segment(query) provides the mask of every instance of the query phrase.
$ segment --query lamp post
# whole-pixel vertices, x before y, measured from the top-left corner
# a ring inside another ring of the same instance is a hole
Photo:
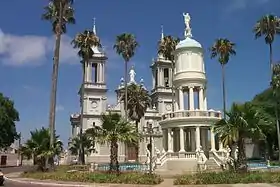
[[[153,120],[149,119],[151,120],[148,120],[147,125],[146,127],[143,127],[143,133],[144,133],[143,135],[149,138],[150,151],[149,160],[150,160],[149,165],[149,174],[152,174],[153,170],[153,161],[152,163],[153,155],[153,146],[152,141],[153,137],[159,137],[161,136],[160,133],[158,125],[157,127],[153,127]]]

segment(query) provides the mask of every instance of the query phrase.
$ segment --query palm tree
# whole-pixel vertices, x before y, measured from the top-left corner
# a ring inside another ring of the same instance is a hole
[[[171,61],[171,67],[172,73],[171,77],[172,87],[171,86],[172,94],[172,111],[173,113],[175,109],[174,106],[174,96],[175,98],[174,91],[173,81],[174,79],[174,71],[175,63],[174,52],[178,43],[180,42],[180,39],[176,37],[170,36],[164,36],[158,43],[158,54],[164,55],[163,56],[164,58],[170,61]]]
[[[238,152],[237,167],[240,171],[244,169],[247,170],[246,160],[245,147],[245,139],[248,138],[256,139],[265,138],[262,130],[268,127],[266,119],[262,115],[251,103],[239,104],[233,103],[231,107],[230,111],[226,112],[227,118],[222,119],[216,123],[213,127],[214,132],[219,136],[224,145],[229,145],[230,147],[235,144],[237,144],[239,153]]]
[[[51,22],[52,26],[52,30],[54,33],[56,37],[55,42],[55,46],[53,62],[52,82],[51,95],[50,105],[49,120],[49,127],[51,131],[51,142],[50,146],[54,145],[53,144],[54,139],[55,121],[56,100],[57,86],[58,79],[59,57],[60,49],[61,35],[65,33],[66,33],[66,25],[69,24],[75,24],[74,11],[75,10],[71,7],[73,3],[73,0],[51,0],[48,6],[44,7],[45,13],[42,15],[42,19],[46,20]]]
[[[38,164],[38,169],[42,171],[46,171],[48,162],[49,162],[49,158],[54,158],[54,156],[58,156],[63,150],[63,143],[59,140],[59,136],[55,136],[54,142],[54,146],[50,149],[50,134],[51,134],[50,130],[43,127],[42,128],[38,130],[38,129],[35,130],[30,132],[31,137],[27,141],[21,148],[21,152],[23,156],[27,157],[29,159],[33,158],[34,162],[34,164]]]
[[[255,38],[257,39],[263,36],[264,36],[265,40],[265,43],[269,45],[270,59],[269,64],[270,62],[270,71],[272,71],[273,57],[272,43],[274,42],[274,39],[277,34],[280,34],[280,20],[277,16],[270,14],[264,16],[259,20],[258,20],[254,27],[253,31],[255,34]]]
[[[86,68],[89,64],[89,60],[93,57],[94,53],[95,52],[91,49],[94,47],[101,47],[100,40],[95,34],[94,32],[89,30],[85,30],[84,32],[78,33],[72,41],[71,44],[72,44],[74,48],[78,48],[79,49],[78,54],[78,56],[82,58],[81,62],[83,66],[82,86],[81,87],[80,91],[81,97],[81,107],[80,126],[80,136],[82,136],[83,132],[83,124],[84,104],[84,85],[86,80],[85,79],[85,74]],[[81,145],[80,158],[80,162],[85,165],[84,151],[82,143]]]
[[[136,132],[135,127],[126,120],[122,119],[121,115],[117,113],[113,113],[109,112],[108,114],[102,114],[101,118],[102,122],[101,128],[97,126],[95,127],[87,130],[86,133],[91,137],[95,139],[97,143],[104,144],[109,144],[110,146],[110,167],[109,171],[112,172],[114,171],[119,172],[118,151],[118,144],[119,142],[128,143],[134,143],[138,141],[139,141],[140,135]]]
[[[128,67],[128,63],[133,56],[135,55],[135,52],[137,48],[139,45],[137,41],[136,40],[135,36],[129,33],[122,33],[116,37],[116,41],[113,47],[118,55],[121,55],[124,60],[125,64],[125,73],[124,77],[125,81],[125,119],[127,120],[128,115],[127,108],[128,110],[127,101],[127,79]]]
[[[71,154],[76,156],[80,154],[79,153],[81,145],[82,144],[83,149],[84,147],[84,152],[87,156],[88,155],[92,152],[95,151],[94,144],[94,143],[84,132],[81,137],[80,135],[79,135],[71,139],[71,141],[69,143],[69,150],[71,153]]]
[[[211,59],[217,57],[222,69],[222,83],[223,101],[223,106],[224,120],[226,117],[226,102],[225,83],[225,66],[229,61],[229,60],[232,55],[236,55],[235,46],[236,45],[229,40],[225,38],[219,38],[219,40],[218,38],[210,49],[211,55]]]
[[[128,112],[128,116],[131,120],[135,121],[136,125],[136,130],[138,133],[139,128],[138,125],[142,117],[144,116],[147,109],[147,108],[151,106],[151,99],[148,91],[141,85],[134,84],[130,84],[127,88],[128,88],[127,97],[128,99],[127,104]],[[137,142],[136,148],[136,152],[137,160],[138,162],[139,156],[139,142]],[[124,100],[124,96],[120,99]]]

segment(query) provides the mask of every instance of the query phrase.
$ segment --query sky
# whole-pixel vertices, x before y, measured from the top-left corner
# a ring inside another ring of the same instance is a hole
[[[114,51],[112,47],[118,34],[125,32],[134,34],[140,45],[129,65],[134,65],[136,70],[136,77],[138,81],[143,78],[147,88],[151,88],[152,80],[149,66],[157,53],[157,43],[160,38],[161,26],[163,24],[165,34],[183,38],[184,29],[183,12],[190,12],[193,38],[201,43],[205,51],[204,57],[208,82],[207,88],[208,100],[208,107],[218,110],[222,109],[221,70],[219,63],[215,60],[210,59],[209,48],[217,38],[227,38],[236,44],[237,55],[231,58],[226,68],[226,89],[228,107],[233,102],[243,102],[249,100],[269,86],[269,49],[262,38],[256,41],[252,30],[255,23],[262,16],[269,13],[280,15],[280,0],[216,0],[212,1],[198,0],[177,0],[173,2],[165,0],[151,0],[134,1],[129,4],[127,0],[111,1],[107,0],[97,1],[76,0],[74,5],[77,24],[69,25],[67,34],[63,36],[61,47],[61,53],[58,86],[56,116],[56,130],[66,145],[71,132],[70,115],[79,111],[79,98],[77,92],[81,83],[82,75],[81,67],[77,53],[72,47],[70,42],[77,32],[92,28],[93,18],[96,18],[97,33],[108,56],[106,64],[106,80],[108,88],[108,95],[109,103],[114,103],[116,100],[114,92],[123,76],[124,65],[123,61]],[[44,6],[48,4],[48,0],[30,0],[26,1],[10,0],[1,2],[0,11],[0,91],[13,100],[16,108],[20,114],[20,120],[17,124],[18,131],[23,133],[23,142],[28,138],[30,131],[48,125],[48,120],[54,39],[50,23],[40,19]],[[280,60],[280,38],[276,38],[273,46],[275,62]]]

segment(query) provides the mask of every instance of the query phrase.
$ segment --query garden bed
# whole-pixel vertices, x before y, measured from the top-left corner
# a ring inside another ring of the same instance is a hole
[[[163,180],[160,176],[156,175],[150,175],[145,173],[129,172],[123,172],[119,174],[110,174],[107,172],[88,172],[82,171],[70,172],[66,172],[62,170],[58,170],[54,172],[26,172],[21,175],[21,177],[25,178],[29,178],[41,180],[48,180],[74,182],[96,183],[125,184],[134,184],[153,185],[160,184]]]
[[[174,181],[174,185],[188,185],[215,184],[235,184],[240,183],[244,184],[253,183],[280,183],[280,173],[278,172],[252,172],[242,173],[228,172],[208,173],[204,172],[206,173],[199,173],[191,175],[184,175],[176,177]]]

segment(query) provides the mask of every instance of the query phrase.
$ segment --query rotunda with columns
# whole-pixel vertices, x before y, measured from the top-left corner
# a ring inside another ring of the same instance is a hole
[[[211,125],[221,119],[221,111],[208,110],[207,105],[206,85],[207,81],[203,56],[204,51],[201,44],[192,38],[192,34],[190,26],[190,15],[188,14],[184,14],[185,22],[185,39],[179,42],[174,53],[175,63],[173,88],[175,92],[175,111],[163,114],[162,119],[159,123],[163,132],[163,146],[165,151],[171,153],[179,153],[181,158],[194,157],[194,153],[201,149],[202,149],[207,156],[210,151],[215,151],[215,135],[211,130]],[[210,138],[210,146],[208,144]]]

